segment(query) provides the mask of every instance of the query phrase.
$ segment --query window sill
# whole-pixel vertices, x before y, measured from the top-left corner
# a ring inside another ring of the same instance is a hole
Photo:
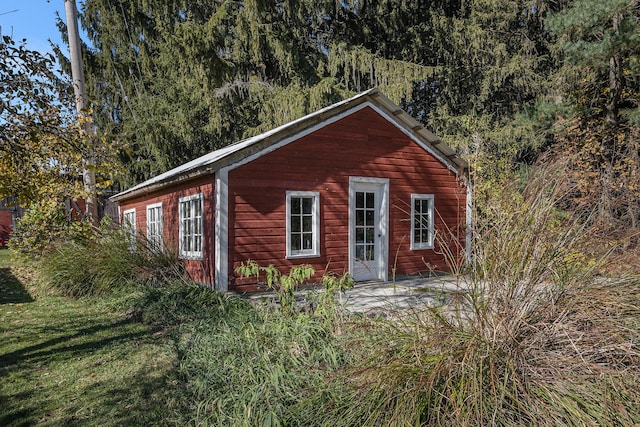
[[[429,245],[431,246],[414,246],[410,247],[411,252],[412,251],[427,250],[432,250],[436,247],[433,245]]]
[[[318,254],[314,254],[296,254],[292,255],[290,254],[285,256],[285,259],[297,259],[314,258],[318,258],[322,255]]]

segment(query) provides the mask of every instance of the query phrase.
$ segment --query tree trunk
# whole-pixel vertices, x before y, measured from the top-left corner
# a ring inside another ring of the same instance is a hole
[[[82,65],[79,32],[78,34],[77,12],[75,0],[64,0],[67,23],[73,85],[76,102],[76,109],[78,113],[78,119],[82,121],[82,128],[88,138],[93,138],[95,135],[92,124],[92,121],[88,115],[86,108],[86,98],[84,76]],[[83,180],[86,196],[86,217],[88,221],[97,226],[99,222],[97,206],[97,194],[95,174],[93,170],[94,163],[93,152],[83,153]]]
[[[605,120],[613,125],[617,125],[619,121],[619,104],[624,84],[624,78],[622,70],[622,60],[620,52],[616,52],[609,58],[609,93],[606,108],[607,109]],[[619,26],[623,17],[620,12],[613,17],[613,26],[616,36],[619,36],[620,32]]]

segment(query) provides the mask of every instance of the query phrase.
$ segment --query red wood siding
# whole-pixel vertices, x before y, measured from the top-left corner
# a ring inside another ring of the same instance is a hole
[[[459,185],[456,175],[392,124],[367,107],[319,130],[229,172],[229,275],[234,278],[234,268],[242,261],[252,259],[263,265],[273,264],[287,272],[294,264],[311,263],[320,277],[327,266],[329,270],[341,273],[348,270],[348,197],[350,176],[388,178],[390,183],[389,236],[389,272],[395,266],[397,274],[410,274],[447,267],[438,247],[434,250],[410,250],[411,214],[411,194],[433,194],[436,212],[436,229],[450,229],[459,243],[464,244],[464,230],[466,197],[465,188]],[[286,260],[286,192],[292,191],[320,191],[321,227],[320,257]]]
[[[183,260],[186,270],[194,280],[210,285],[214,284],[214,258],[215,203],[214,176],[212,175],[172,187],[169,189],[128,200],[120,203],[120,214],[127,210],[136,208],[136,227],[138,234],[146,235],[146,209],[148,205],[162,202],[163,218],[163,235],[165,247],[178,253],[179,223],[178,203],[179,198],[199,193],[203,193],[203,260]],[[122,223],[122,216],[119,221]]]
[[[0,246],[6,246],[10,237],[12,230],[12,211],[8,209],[0,209]]]

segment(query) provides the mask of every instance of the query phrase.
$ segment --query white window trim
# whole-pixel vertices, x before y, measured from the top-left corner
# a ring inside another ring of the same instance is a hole
[[[122,225],[124,229],[128,234],[131,240],[132,245],[136,240],[136,236],[137,232],[136,225],[136,208],[131,208],[133,209],[128,209],[123,211],[122,216]],[[133,221],[128,221],[127,216],[131,214]]]
[[[186,259],[203,260],[204,234],[204,212],[203,193],[197,193],[195,194],[179,198],[178,208],[179,234],[179,254],[181,259]],[[199,251],[195,250],[189,251],[184,250],[183,245],[183,215],[181,206],[185,201],[200,200],[201,206],[201,215],[200,222],[201,220],[200,228],[202,232],[201,247]]]
[[[434,223],[434,216],[435,212],[434,203],[434,194],[412,194],[411,198],[411,250],[415,250],[434,249],[434,234],[435,230]],[[428,226],[429,230],[429,242],[425,243],[415,241],[415,200],[429,200],[429,222]]]
[[[320,256],[320,193],[315,191],[286,191],[286,259],[308,258]],[[313,235],[312,250],[291,251],[291,239],[290,235],[291,229],[291,197],[309,197],[313,198],[312,213],[312,231]]]
[[[151,204],[146,206],[146,214],[147,236],[147,240],[150,244],[152,240],[151,231],[149,217],[149,212],[153,209],[159,208],[159,217],[160,218],[156,217],[156,221],[158,224],[157,230],[159,235],[159,239],[158,243],[157,250],[162,251],[164,246],[164,238],[163,234],[164,228],[163,224],[164,220],[163,206],[162,202]]]

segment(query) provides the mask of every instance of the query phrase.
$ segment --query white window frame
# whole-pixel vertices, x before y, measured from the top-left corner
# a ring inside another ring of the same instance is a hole
[[[179,212],[179,254],[181,259],[194,259],[199,260],[203,259],[204,233],[204,211],[203,194],[200,193],[195,194],[179,198],[178,208]],[[195,240],[198,235],[194,231],[194,227],[196,223],[195,219],[195,206],[194,201],[198,201],[200,204],[200,216],[199,220],[200,238],[200,242],[199,249],[186,250],[183,243],[185,234],[183,212],[183,204],[188,202],[190,211],[190,220],[189,225],[190,229],[188,235],[190,239],[193,239],[191,247],[195,248]]]
[[[128,209],[123,211],[122,224],[123,228],[127,234],[130,241],[133,246],[136,240],[136,208],[131,208],[133,209]]]
[[[318,257],[320,256],[320,193],[315,191],[286,191],[286,259]],[[291,198],[312,198],[312,249],[292,250],[291,227],[292,212],[291,211]]]
[[[164,246],[163,237],[163,207],[162,202],[151,204],[146,206],[146,215],[147,237],[147,241],[154,250],[162,251]],[[151,221],[150,214],[151,211],[155,211],[155,221]]]
[[[434,223],[434,216],[435,212],[434,203],[434,194],[411,194],[411,250],[434,249],[434,234],[435,230]],[[418,201],[429,200],[429,222],[428,226],[429,238],[429,242],[415,242],[415,219],[416,217],[415,202]]]

